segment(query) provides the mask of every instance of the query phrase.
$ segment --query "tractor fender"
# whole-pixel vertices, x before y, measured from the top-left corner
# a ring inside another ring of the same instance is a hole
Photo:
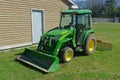
[[[72,42],[72,38],[67,38],[65,39],[64,39],[58,42],[58,44],[56,46],[55,53],[54,51],[55,55],[58,55],[59,52],[64,45],[68,42]],[[71,43],[72,45],[74,44],[72,43]]]
[[[57,45],[54,53],[56,53],[57,56],[61,48],[65,45],[66,45],[66,43],[70,42],[72,47],[76,47],[76,43],[75,38],[76,40],[75,35],[76,37],[76,31],[72,32],[69,32],[65,34],[63,34],[65,35],[61,37]],[[74,36],[70,38],[71,37],[68,37],[70,34]]]
[[[92,29],[85,31],[84,36],[82,40],[82,44],[83,46],[86,40],[89,35],[90,34],[94,33],[94,30]]]

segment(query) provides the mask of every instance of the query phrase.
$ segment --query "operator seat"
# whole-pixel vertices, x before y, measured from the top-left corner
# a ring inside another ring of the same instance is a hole
[[[77,45],[80,45],[81,43],[80,39],[81,33],[84,31],[82,30],[86,27],[82,24],[77,24],[76,26],[76,30],[77,34],[76,32],[77,39],[76,37],[77,41],[76,39],[77,42]]]

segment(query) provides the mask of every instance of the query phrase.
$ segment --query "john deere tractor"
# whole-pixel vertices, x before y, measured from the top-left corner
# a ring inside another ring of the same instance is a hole
[[[91,10],[63,10],[61,13],[61,18],[59,27],[57,27],[43,34],[38,45],[37,49],[34,51],[29,49],[25,49],[25,50],[17,59],[28,64],[37,68],[43,71],[47,72],[51,72],[55,71],[59,69],[59,63],[60,61],[64,62],[68,62],[72,60],[75,53],[75,51],[79,51],[79,54],[84,54],[89,55],[93,53],[96,47],[96,40],[94,36],[94,31],[91,26]]]

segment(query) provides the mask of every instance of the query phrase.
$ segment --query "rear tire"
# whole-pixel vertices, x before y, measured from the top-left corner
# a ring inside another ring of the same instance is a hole
[[[74,55],[73,49],[69,47],[66,47],[62,49],[61,52],[60,54],[59,52],[60,56],[60,60],[65,63],[68,62],[70,62],[72,59]]]
[[[95,39],[94,35],[90,34],[86,40],[85,45],[83,47],[84,51],[82,52],[87,55],[93,54],[96,48],[96,37]]]

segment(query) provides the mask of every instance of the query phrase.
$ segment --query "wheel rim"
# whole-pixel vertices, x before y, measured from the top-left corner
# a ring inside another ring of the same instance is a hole
[[[73,54],[74,53],[70,50],[66,52],[66,57],[65,55],[66,61],[70,61],[72,58]]]
[[[88,47],[89,51],[93,51],[95,47],[95,42],[93,38],[92,40],[90,40]]]

